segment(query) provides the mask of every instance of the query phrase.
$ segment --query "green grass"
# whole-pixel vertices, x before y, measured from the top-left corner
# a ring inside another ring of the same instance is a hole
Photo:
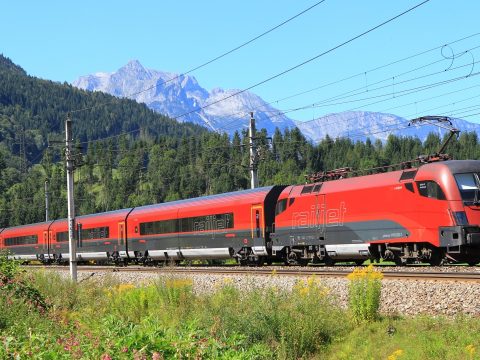
[[[21,297],[11,297],[11,292],[0,284],[0,359],[269,359],[479,359],[476,349],[480,344],[480,324],[476,318],[462,317],[453,319],[421,317],[413,318],[380,317],[376,320],[355,323],[349,311],[336,307],[336,299],[314,277],[297,284],[291,292],[272,287],[245,291],[241,291],[227,279],[211,294],[194,294],[191,280],[171,277],[160,278],[152,285],[137,287],[130,284],[120,284],[107,277],[102,285],[90,280],[76,285],[52,272],[37,272],[32,275],[23,274],[8,266],[16,275],[16,280],[37,288],[49,307],[43,312]],[[248,284],[243,284],[241,288],[249,288]]]
[[[352,359],[409,359],[413,360],[462,359],[480,359],[477,350],[480,345],[480,323],[478,319],[467,317],[452,318],[419,316],[412,318],[384,318],[379,321],[358,326],[346,336],[330,347],[326,358],[335,360]],[[394,352],[400,352],[401,356],[394,356]],[[316,359],[324,359],[324,356],[317,356]]]

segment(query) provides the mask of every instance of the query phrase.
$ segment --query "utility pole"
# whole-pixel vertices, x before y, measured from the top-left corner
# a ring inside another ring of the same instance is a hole
[[[249,134],[250,144],[250,161],[251,183],[251,188],[253,189],[259,187],[258,182],[257,169],[258,161],[257,150],[255,144],[255,120],[253,117],[253,112],[250,112],[251,117],[250,120]]]
[[[49,190],[48,188],[49,182],[47,178],[45,181],[45,221],[48,222],[49,220]]]
[[[70,114],[68,114],[65,124],[66,140],[65,144],[66,146],[65,154],[66,158],[67,178],[67,191],[68,213],[68,225],[69,245],[70,267],[71,280],[76,283],[77,281],[77,262],[75,234],[75,219],[74,196],[74,158],[73,149],[72,122],[70,118]]]

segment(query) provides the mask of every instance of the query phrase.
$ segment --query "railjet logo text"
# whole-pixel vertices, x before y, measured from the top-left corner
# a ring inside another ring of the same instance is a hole
[[[292,228],[321,228],[339,226],[343,226],[344,222],[345,214],[347,210],[344,202],[341,202],[339,207],[326,209],[325,204],[312,205],[309,211],[294,212],[292,216]]]

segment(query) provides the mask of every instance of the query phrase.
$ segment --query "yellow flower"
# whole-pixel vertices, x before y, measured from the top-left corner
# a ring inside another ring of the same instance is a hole
[[[190,287],[193,285],[193,281],[190,279],[170,279],[172,280],[167,280],[165,284],[167,288],[181,288]]]
[[[474,354],[475,354],[476,350],[475,346],[472,344],[468,345],[467,345],[465,349],[468,354],[469,354],[470,358],[473,358]]]
[[[401,356],[403,355],[404,351],[401,349],[397,349],[399,350],[395,350],[392,354],[388,356],[387,360],[396,360]]]
[[[120,293],[125,292],[134,288],[136,287],[132,284],[121,284],[117,286],[117,292]]]
[[[223,280],[223,284],[228,286],[229,285],[233,284],[233,282],[232,278],[228,277],[225,277]]]
[[[366,267],[362,268],[355,268],[351,273],[346,276],[350,280],[359,280],[363,279],[370,280],[380,280],[384,277],[381,271],[374,268],[373,264],[371,264]]]

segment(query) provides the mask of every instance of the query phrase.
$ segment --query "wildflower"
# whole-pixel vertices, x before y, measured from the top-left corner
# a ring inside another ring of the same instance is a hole
[[[159,352],[154,352],[152,355],[152,360],[163,360],[163,358],[162,354],[158,353]]]
[[[108,353],[104,353],[101,357],[101,360],[112,360],[112,358]]]
[[[171,280],[167,280],[165,284],[167,288],[183,288],[192,286],[193,282],[191,279],[175,279]]]
[[[117,291],[119,293],[125,292],[127,291],[134,288],[135,286],[132,284],[120,284],[119,286],[118,284]]]
[[[476,350],[475,346],[472,344],[468,344],[470,345],[467,345],[465,349],[471,360],[472,358],[473,360],[474,353],[475,355]]]
[[[403,355],[404,351],[401,349],[397,349],[399,350],[395,350],[391,355],[389,355],[387,359],[390,360],[396,360],[401,356]]]
[[[374,320],[378,315],[378,310],[380,306],[381,284],[381,279],[383,278],[383,274],[375,269],[371,263],[367,268],[357,268],[347,276],[350,281],[349,290],[349,302],[350,308],[354,321],[358,323],[364,320]]]
[[[232,278],[228,277],[227,277],[223,279],[223,284],[227,286],[232,284],[233,282]]]

